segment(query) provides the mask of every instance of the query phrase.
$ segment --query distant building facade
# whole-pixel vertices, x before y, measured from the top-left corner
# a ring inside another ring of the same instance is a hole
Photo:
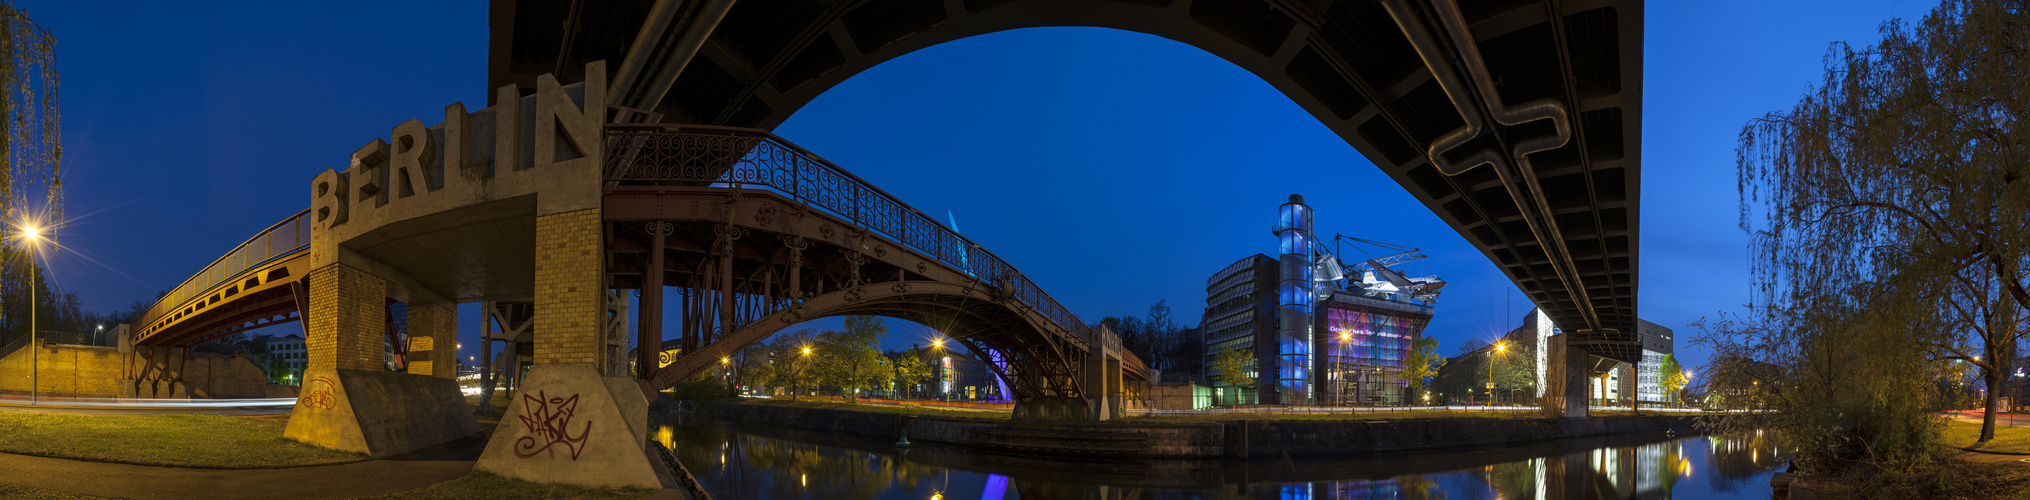
[[[915,346],[902,354],[916,356],[932,369],[932,376],[914,387],[897,389],[908,394],[934,398],[941,396],[950,401],[987,401],[1000,402],[1012,400],[1009,390],[989,364],[962,352],[956,352],[948,348]]]
[[[1233,386],[1215,361],[1223,353],[1240,350],[1256,353],[1245,365],[1246,376],[1259,380],[1260,353],[1274,352],[1275,302],[1275,278],[1277,271],[1277,261],[1265,255],[1258,254],[1241,259],[1208,278],[1206,307],[1199,323],[1206,347],[1204,363],[1207,380],[1213,382],[1213,404],[1221,406],[1259,403],[1258,391],[1254,388]]]
[[[249,344],[258,344],[258,348],[251,350],[267,353],[250,357],[262,370],[270,370],[275,361],[280,361],[281,373],[269,372],[270,381],[290,385],[301,385],[303,372],[307,366],[307,350],[303,336],[294,334],[283,336],[261,335],[249,340]]]
[[[1522,318],[1522,323],[1495,342],[1451,358],[1440,370],[1433,385],[1441,397],[1456,402],[1485,402],[1491,391],[1501,391],[1500,402],[1527,403],[1530,396],[1543,396],[1547,386],[1550,338],[1563,333],[1542,311],[1533,309]],[[1590,376],[1588,397],[1595,404],[1626,404],[1631,390],[1641,404],[1664,404],[1673,402],[1673,398],[1663,389],[1661,367],[1664,357],[1674,354],[1674,335],[1671,329],[1638,318],[1638,337],[1643,349],[1642,360],[1634,366],[1622,362],[1604,373]],[[1489,364],[1496,370],[1504,372],[1505,363],[1532,363],[1535,373],[1533,387],[1519,395],[1514,392],[1516,388],[1502,385],[1489,389]]]
[[[1645,404],[1659,404],[1673,402],[1672,398],[1663,390],[1661,368],[1663,357],[1674,354],[1674,334],[1671,329],[1639,318],[1637,335],[1643,351],[1641,361],[1634,366],[1620,363],[1606,373],[1592,376],[1588,393],[1594,404],[1626,404],[1632,391],[1636,401]],[[1564,333],[1539,309],[1531,312],[1525,324],[1534,335],[1537,375],[1536,379],[1537,395],[1542,396],[1546,387],[1549,349],[1549,338]]]

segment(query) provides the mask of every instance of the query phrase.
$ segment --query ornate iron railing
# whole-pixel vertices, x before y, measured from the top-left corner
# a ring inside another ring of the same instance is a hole
[[[134,327],[138,330],[154,325],[157,320],[192,299],[210,293],[213,288],[251,268],[257,267],[277,258],[306,249],[310,243],[310,226],[306,217],[310,211],[306,209],[265,229],[213,262],[157,300],[143,315]]]
[[[634,184],[718,185],[764,187],[854,222],[874,233],[968,274],[1013,297],[1061,327],[1076,345],[1086,346],[1089,338],[1087,325],[1004,260],[851,173],[766,131],[731,127],[615,124],[606,127],[607,161],[604,178],[611,183]]]

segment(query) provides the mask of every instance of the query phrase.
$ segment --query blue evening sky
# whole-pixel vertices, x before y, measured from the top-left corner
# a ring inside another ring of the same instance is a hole
[[[1317,210],[1317,230],[1419,247],[1431,258],[1406,266],[1411,275],[1439,275],[1451,282],[1426,333],[1440,338],[1448,355],[1467,339],[1489,340],[1516,323],[1531,305],[1482,255],[1358,153],[1276,90],[1244,70],[1191,46],[1149,35],[1093,28],[1044,28],[989,34],[924,49],[868,70],[823,94],[777,129],[778,134],[860,175],[929,214],[954,214],[960,231],[1015,265],[1080,316],[1140,315],[1156,300],[1167,300],[1186,324],[1196,324],[1208,275],[1246,255],[1272,252],[1274,211],[1288,194],[1301,193]],[[18,0],[17,5],[59,39],[68,224],[60,238],[73,252],[53,256],[54,280],[94,310],[113,310],[172,287],[252,234],[308,206],[310,177],[326,168],[345,168],[347,154],[408,118],[436,124],[449,102],[485,105],[486,2],[106,2]],[[1915,20],[1936,3],[1920,0],[1650,1],[1645,46],[1639,316],[1677,330],[1681,358],[1694,367],[1707,361],[1703,350],[1686,346],[1698,318],[1737,309],[1747,300],[1745,235],[1738,230],[1733,149],[1740,127],[1750,118],[1792,105],[1822,73],[1821,59],[1830,42],[1873,43],[1878,23],[1895,16]],[[468,345],[478,338],[476,308],[466,305],[459,324]],[[905,345],[931,334],[912,327],[890,345]]]

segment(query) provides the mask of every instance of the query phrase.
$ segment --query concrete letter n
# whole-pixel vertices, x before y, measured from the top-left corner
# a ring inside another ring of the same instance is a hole
[[[565,87],[559,85],[552,75],[545,74],[538,77],[537,99],[534,128],[534,166],[540,170],[554,165],[569,168],[590,166],[596,168],[602,145],[601,127],[605,120],[606,109],[605,94],[605,61],[595,61],[586,65],[586,80],[579,87],[582,94],[581,102],[575,102]]]

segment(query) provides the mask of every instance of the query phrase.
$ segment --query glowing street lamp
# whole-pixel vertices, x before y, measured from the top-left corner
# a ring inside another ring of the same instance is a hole
[[[35,242],[39,240],[39,229],[31,224],[23,226],[22,233],[22,238],[28,242],[27,246],[29,254],[30,274],[31,279],[30,288],[31,295],[29,305],[31,316],[30,326],[31,340],[29,346],[32,352],[31,359],[32,372],[31,377],[31,398],[32,404],[39,401],[39,348],[37,348],[37,334],[35,330],[36,316],[36,287],[35,278],[37,274],[34,259]]]

